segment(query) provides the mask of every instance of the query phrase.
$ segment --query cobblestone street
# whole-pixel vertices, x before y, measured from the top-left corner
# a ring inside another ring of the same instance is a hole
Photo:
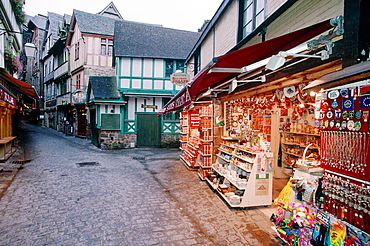
[[[281,245],[275,238],[268,215],[274,208],[230,209],[209,187],[206,182],[200,180],[196,172],[189,171],[179,160],[179,149],[163,149],[141,148],[117,150],[101,150],[90,144],[88,140],[63,135],[53,130],[26,124],[26,148],[22,154],[16,152],[14,158],[32,160],[23,164],[8,188],[3,194],[0,201],[0,245],[7,245],[143,245],[247,245],[256,246]]]

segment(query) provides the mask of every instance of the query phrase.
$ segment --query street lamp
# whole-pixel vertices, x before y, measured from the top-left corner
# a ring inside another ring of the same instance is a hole
[[[35,52],[37,48],[36,48],[35,44],[31,43],[26,43],[24,46],[25,53],[27,58],[35,58]]]

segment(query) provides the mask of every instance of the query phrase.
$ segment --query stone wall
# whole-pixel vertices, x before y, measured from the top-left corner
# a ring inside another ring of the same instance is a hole
[[[138,137],[134,134],[120,134],[120,131],[110,130],[102,130],[101,129],[99,138],[100,140],[100,147],[103,149],[114,149],[131,148],[135,147],[136,143],[136,138]]]

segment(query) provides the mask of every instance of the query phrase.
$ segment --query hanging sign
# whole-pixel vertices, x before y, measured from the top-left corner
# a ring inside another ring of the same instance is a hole
[[[170,75],[170,80],[172,84],[179,85],[186,85],[190,80],[190,78],[188,74],[186,73],[174,73]]]
[[[16,106],[16,99],[13,97],[11,95],[1,88],[0,89],[0,100],[5,102],[13,106]]]
[[[72,94],[72,98],[75,103],[78,104],[82,104],[86,103],[86,98],[87,94],[85,90],[80,89],[76,89]]]

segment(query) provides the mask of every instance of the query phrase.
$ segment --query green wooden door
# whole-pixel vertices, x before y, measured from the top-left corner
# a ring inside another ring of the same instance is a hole
[[[157,113],[154,114],[137,114],[137,146],[159,147],[160,145],[161,136],[160,125],[160,117],[159,119]]]

